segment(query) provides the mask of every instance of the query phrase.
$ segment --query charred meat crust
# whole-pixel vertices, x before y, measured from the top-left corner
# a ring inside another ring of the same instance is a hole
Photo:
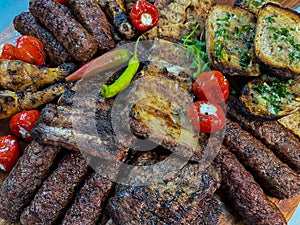
[[[287,224],[285,219],[281,212],[274,204],[270,202],[265,194],[261,188],[256,182],[250,172],[248,172],[232,153],[223,145],[220,152],[214,161],[221,167],[222,183],[220,191],[231,204],[236,211],[242,216],[244,222],[250,225],[254,224],[259,225],[272,225]],[[255,194],[255,198],[253,197]]]
[[[22,12],[22,13],[16,16],[13,21],[14,27],[17,31],[23,35],[28,35],[33,36],[39,39],[44,45],[45,51],[49,60],[50,60],[50,63],[55,65],[59,65],[66,62],[70,62],[73,60],[72,59],[67,50],[62,46],[48,29],[43,26],[34,18],[30,12]]]
[[[271,121],[261,122],[253,119],[253,120],[245,116],[241,113],[237,103],[237,99],[232,96],[227,100],[227,115],[233,120],[239,123],[243,128],[249,132],[258,139],[260,140],[276,154],[282,161],[288,165],[293,169],[299,174],[300,170],[300,142],[288,129],[284,127],[276,121]]]
[[[30,225],[33,224],[55,224],[55,222],[64,211],[73,197],[76,190],[81,184],[88,171],[88,166],[85,159],[81,155],[79,152],[70,152],[65,156],[51,175],[46,179],[41,187],[30,204],[22,213],[20,219],[21,223]]]
[[[289,198],[296,195],[300,193],[300,179],[299,175],[290,168],[276,157],[275,154],[258,140],[252,136],[247,132],[243,130],[239,124],[228,119],[227,118],[225,137],[224,142],[229,148],[252,174],[266,192],[278,198],[282,199]]]
[[[100,6],[98,5],[96,0],[67,0],[69,6],[75,13],[77,18],[83,26],[87,29],[90,34],[92,34],[95,39],[98,43],[99,50],[109,50],[116,46],[112,37],[110,26],[105,14],[102,10]]]
[[[3,183],[1,188],[0,197],[0,217],[6,220],[11,221],[15,221],[19,220],[20,214],[23,209],[30,201],[38,190],[41,185],[43,181],[49,173],[53,164],[57,154],[61,149],[56,147],[50,146],[45,146],[41,145],[34,141],[33,141],[25,148],[24,152],[13,169],[6,178]]]
[[[82,25],[73,18],[73,16],[65,11],[62,5],[54,0],[30,0],[29,4],[29,8],[31,13],[35,17],[52,32],[55,37],[68,51],[71,56],[75,59],[80,62],[85,62],[90,60],[94,55],[97,51],[98,45],[94,38],[87,31]]]

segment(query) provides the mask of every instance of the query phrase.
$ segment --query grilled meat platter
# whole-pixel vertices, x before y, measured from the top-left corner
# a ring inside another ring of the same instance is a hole
[[[53,225],[59,224],[70,225],[117,225],[148,224],[175,225],[179,224],[196,225],[282,225],[287,224],[300,200],[300,89],[300,43],[298,26],[300,14],[292,10],[297,1],[238,0],[234,1],[208,0],[173,1],[157,0],[29,0],[28,11],[20,13],[13,19],[13,28],[19,37],[15,45],[4,45],[0,59],[0,136],[15,136],[20,151],[11,169],[0,172],[0,224]],[[43,47],[36,55],[21,55],[21,40],[28,41],[28,37],[36,38]],[[34,110],[40,116],[25,128],[20,125],[29,110]],[[1,154],[8,154],[9,150],[0,140],[0,169],[7,170]],[[41,66],[37,61],[37,57],[45,57]],[[15,125],[17,115],[24,115],[19,117],[20,124]],[[8,49],[13,48],[13,56]]]

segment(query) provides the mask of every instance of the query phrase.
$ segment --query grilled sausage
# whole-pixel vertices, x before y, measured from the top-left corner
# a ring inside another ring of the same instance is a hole
[[[269,201],[267,197],[261,188],[256,182],[253,177],[243,166],[231,152],[222,145],[221,150],[215,159],[215,162],[221,167],[222,183],[221,187],[221,191],[225,196],[231,203],[233,207],[242,217],[244,222],[250,225],[254,224],[259,225],[272,225],[287,224],[285,218],[277,207]]]
[[[72,198],[76,190],[82,182],[84,178],[88,171],[88,166],[85,159],[81,155],[79,152],[73,152],[67,154],[59,164],[57,168],[45,181],[31,202],[29,206],[25,208],[21,215],[20,220],[21,223],[30,225],[35,224],[55,224],[56,219],[61,215],[63,211],[67,206],[69,202]]]
[[[300,172],[300,142],[288,129],[284,127],[276,121],[260,122],[256,120],[252,120],[242,115],[238,107],[237,99],[231,96],[227,103],[227,115],[232,119],[238,122],[243,128],[249,132],[254,136],[259,139],[276,154],[279,158],[293,169],[299,174]]]
[[[69,62],[73,61],[67,50],[60,44],[49,30],[43,26],[34,18],[30,12],[22,12],[22,13],[16,16],[13,21],[14,26],[15,30],[22,34],[23,35],[28,35],[33,36],[39,39],[44,45],[45,51],[49,59],[51,64],[55,65],[59,65],[65,62]]]
[[[100,6],[97,4],[96,0],[67,0],[68,5],[75,13],[77,18],[83,26],[87,29],[90,34],[92,34],[95,39],[98,43],[99,50],[108,50],[112,49],[115,45],[113,38],[111,33],[110,26],[106,17]]]
[[[243,130],[239,124],[228,119],[227,119],[225,136],[224,140],[226,145],[228,145],[235,154],[252,173],[253,175],[264,189],[265,191],[278,198],[289,198],[296,195],[300,193],[300,176],[286,165],[279,160],[270,149],[269,149],[258,140],[252,136],[247,132]]]
[[[0,197],[0,217],[6,220],[11,221],[16,221],[18,220],[22,210],[30,201],[42,183],[42,182],[48,174],[53,164],[55,158],[60,149],[59,147],[45,146],[41,145],[34,141],[33,141],[25,148],[24,152],[13,169],[8,176],[4,181],[1,188]]]
[[[79,22],[77,22],[71,14],[66,12],[62,5],[54,0],[30,0],[29,7],[31,13],[35,17],[51,31],[55,37],[68,51],[73,58],[78,61],[84,62],[90,60],[97,51],[98,45],[94,38],[88,32]]]

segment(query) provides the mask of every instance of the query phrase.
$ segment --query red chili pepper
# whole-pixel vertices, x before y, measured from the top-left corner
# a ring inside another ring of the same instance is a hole
[[[22,60],[22,61],[37,65],[41,65],[44,63],[46,55],[44,50],[44,46],[42,42],[36,38],[31,36],[23,35],[17,39],[15,53],[16,59]]]
[[[19,143],[15,137],[11,135],[6,135],[8,136],[0,136],[0,169],[4,170],[5,171],[10,171],[15,164],[19,157],[20,151]]]
[[[67,4],[66,0],[55,0],[58,2],[64,5],[68,5]]]
[[[150,3],[145,0],[138,0],[134,5],[130,13],[130,19],[133,25],[137,30],[141,31],[145,31],[153,27],[158,23],[159,17],[159,13],[157,7]]]
[[[14,46],[10,44],[4,44],[2,48],[2,52],[0,58],[1,59],[5,59],[14,60],[15,58],[15,46]]]
[[[26,141],[30,141],[32,140],[31,131],[34,126],[35,122],[39,119],[40,115],[40,112],[36,110],[27,110],[29,111],[24,111],[16,114],[11,117],[10,122],[10,128],[13,134],[18,137]]]

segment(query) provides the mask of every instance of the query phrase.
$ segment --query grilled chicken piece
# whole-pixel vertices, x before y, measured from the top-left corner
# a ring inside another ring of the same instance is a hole
[[[35,92],[48,85],[56,83],[63,80],[64,78],[75,70],[75,65],[70,63],[62,64],[61,66],[54,68],[49,68],[36,66],[19,60],[10,60],[2,59],[0,62],[0,89],[8,90],[13,91],[28,91]]]
[[[36,108],[44,104],[53,100],[58,97],[72,85],[71,83],[57,83],[46,88],[40,91],[34,92],[17,92],[6,90],[0,92],[0,119],[7,118],[14,114],[23,110],[26,110]]]

